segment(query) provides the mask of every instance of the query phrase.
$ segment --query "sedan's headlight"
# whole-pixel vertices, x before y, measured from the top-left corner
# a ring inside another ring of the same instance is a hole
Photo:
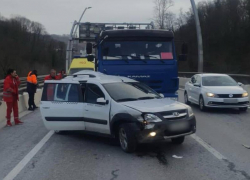
[[[144,120],[149,123],[152,122],[162,122],[162,120],[160,118],[153,114],[145,114],[144,116]]]
[[[209,97],[218,97],[216,94],[212,93],[207,93],[205,94]]]
[[[191,107],[188,107],[188,113],[189,117],[195,116],[194,115],[193,111]]]
[[[242,97],[248,97],[248,92],[244,92],[242,95]]]

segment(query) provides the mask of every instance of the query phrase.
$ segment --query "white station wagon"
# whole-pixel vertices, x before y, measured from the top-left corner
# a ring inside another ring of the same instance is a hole
[[[136,148],[137,143],[144,143],[164,141],[170,138],[174,144],[182,144],[185,136],[195,133],[196,129],[196,121],[191,107],[179,102],[164,98],[146,85],[131,79],[123,77],[106,75],[92,71],[82,71],[58,81],[51,80],[45,82],[40,109],[43,121],[47,129],[57,131],[80,130],[87,132],[95,133],[119,139],[121,147],[125,152],[133,152]]]

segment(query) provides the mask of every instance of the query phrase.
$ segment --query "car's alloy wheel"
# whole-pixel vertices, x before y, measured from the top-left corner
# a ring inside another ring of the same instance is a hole
[[[126,150],[128,145],[127,140],[127,136],[125,130],[122,128],[120,128],[119,132],[119,136],[120,144],[123,150]]]
[[[202,96],[200,96],[199,103],[199,107],[201,111],[204,111],[206,107],[205,108],[204,101],[204,100]]]
[[[137,142],[133,129],[132,129],[130,124],[122,124],[119,129],[119,132],[118,133],[120,145],[123,150],[124,151],[128,153],[134,152],[136,148],[137,144]]]

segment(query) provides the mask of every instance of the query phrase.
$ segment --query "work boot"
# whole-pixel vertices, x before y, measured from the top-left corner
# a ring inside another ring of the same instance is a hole
[[[34,111],[34,108],[30,107],[27,109],[30,111]]]
[[[23,122],[18,119],[20,118],[17,118],[13,121],[15,121],[15,125],[23,124]]]
[[[11,121],[9,120],[7,120],[6,126],[11,127],[12,125]]]
[[[38,107],[35,105],[33,105],[33,109],[37,109]]]

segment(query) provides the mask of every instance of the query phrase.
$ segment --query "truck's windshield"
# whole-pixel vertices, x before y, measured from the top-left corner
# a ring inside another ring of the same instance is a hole
[[[107,60],[137,60],[135,59],[155,60],[159,59],[164,60],[169,60],[173,59],[173,51],[172,42],[170,41],[107,41],[102,44],[102,59]]]

